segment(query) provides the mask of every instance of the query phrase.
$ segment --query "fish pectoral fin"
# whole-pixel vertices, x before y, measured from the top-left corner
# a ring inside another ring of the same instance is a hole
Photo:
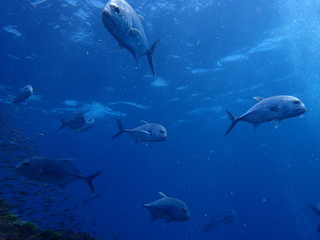
[[[143,39],[144,38],[140,31],[138,29],[134,28],[130,28],[129,33],[130,34],[134,37],[137,37]]]
[[[145,130],[139,130],[135,131],[130,131],[133,132],[137,132],[144,133],[148,135],[152,135],[150,134],[152,133]]]
[[[257,96],[256,96],[252,98],[259,102],[260,101],[264,99],[264,98]]]
[[[142,22],[143,21],[145,20],[143,16],[139,14],[138,13],[138,16]]]
[[[143,123],[146,124],[148,124],[148,122],[143,120],[139,120]]]
[[[276,122],[275,120],[275,124],[274,128],[277,129],[279,127],[281,120],[277,120]]]

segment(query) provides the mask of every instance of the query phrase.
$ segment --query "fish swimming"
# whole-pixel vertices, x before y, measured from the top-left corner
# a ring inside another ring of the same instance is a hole
[[[314,206],[310,206],[310,208],[313,212],[319,216],[320,216],[320,204]],[[320,223],[317,228],[317,232],[320,232]]]
[[[93,126],[95,121],[94,118],[90,118],[86,117],[84,113],[79,112],[75,112],[74,115],[73,119],[69,120],[70,121],[65,121],[63,117],[60,115],[61,122],[61,126],[56,130],[59,131],[64,128],[67,127],[71,130],[79,132],[81,132],[85,131],[89,129]]]
[[[166,223],[168,223],[174,221],[188,221],[190,217],[190,215],[188,207],[184,202],[178,199],[174,198],[168,197],[164,194],[161,192],[159,192],[161,198],[152,202],[148,204],[144,204],[143,207],[148,209],[150,213],[152,216],[151,222],[152,222],[158,219],[164,219]]]
[[[159,42],[159,39],[155,42],[149,47],[143,27],[141,22],[142,16],[138,15],[135,11],[126,1],[122,0],[110,0],[106,5],[102,13],[102,21],[105,27],[108,31],[118,42],[121,48],[126,48],[134,57],[137,62],[142,56],[147,55],[148,60],[150,68],[154,76],[156,76],[156,72],[154,67],[153,54],[155,48]]]
[[[95,119],[93,118],[86,117],[85,120],[85,122],[83,126],[75,130],[78,132],[82,132],[86,131],[91,128],[92,128],[95,122]]]
[[[95,192],[92,180],[102,174],[102,170],[88,176],[83,175],[70,163],[70,159],[57,159],[45,157],[33,157],[24,160],[18,163],[15,168],[16,172],[22,176],[37,181],[49,183],[63,187],[68,184],[78,180],[82,179],[86,180],[90,188],[93,193]]]
[[[236,217],[236,213],[232,208],[227,214],[223,216],[217,215],[210,219],[207,224],[204,225],[203,231],[207,232],[208,231],[215,229],[219,227],[223,224],[227,225],[226,226],[234,221]]]
[[[124,129],[122,124],[120,120],[116,119],[117,120],[119,132],[115,134],[112,138],[113,139],[117,137],[121,134],[125,132],[129,133],[134,139],[135,143],[144,142],[157,142],[164,141],[167,137],[167,132],[164,126],[161,125],[156,123],[149,123],[145,121],[142,121],[143,125],[137,127],[132,129]]]
[[[23,102],[30,97],[33,93],[33,89],[31,85],[27,85],[21,89],[20,90],[19,94],[14,98],[13,102],[14,104],[18,104]]]
[[[306,112],[306,108],[302,102],[298,98],[291,96],[283,95],[278,96],[274,96],[266,98],[256,97],[253,98],[259,102],[253,106],[246,112],[244,114],[237,118],[232,114],[228,111],[225,111],[232,122],[225,134],[225,136],[229,134],[236,124],[237,122],[242,121],[248,122],[252,124],[256,127],[260,124],[264,122],[273,121],[277,122],[276,128],[278,126],[281,120],[288,118],[294,117],[302,114]]]

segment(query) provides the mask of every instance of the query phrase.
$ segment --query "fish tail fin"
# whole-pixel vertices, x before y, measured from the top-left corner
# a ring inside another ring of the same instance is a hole
[[[60,127],[56,130],[59,131],[63,128],[65,127],[66,123],[64,119],[61,114],[59,115],[61,122],[61,124]]]
[[[103,171],[99,171],[95,173],[85,178],[85,179],[87,182],[87,183],[89,186],[92,192],[95,193],[95,190],[93,184],[93,179],[94,179],[100,175]]]
[[[118,128],[118,132],[114,135],[113,135],[111,139],[114,139],[120,135],[124,132],[126,131],[123,127],[123,126],[120,120],[119,119],[115,119],[117,120]]]
[[[157,40],[152,44],[147,53],[148,60],[150,68],[154,76],[156,77],[156,74],[154,66],[153,55],[154,50],[159,43],[160,41],[160,39]]]
[[[226,137],[232,130],[236,124],[236,123],[240,120],[233,115],[233,114],[228,111],[226,111],[227,116],[228,116],[231,121],[231,124],[227,130],[225,134]]]

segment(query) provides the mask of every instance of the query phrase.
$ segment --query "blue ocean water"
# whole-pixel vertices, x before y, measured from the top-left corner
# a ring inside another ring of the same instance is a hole
[[[173,1],[158,0],[128,1],[136,11],[144,17],[143,24],[149,43],[162,39],[153,54],[158,77],[152,77],[146,57],[140,58],[138,67],[129,51],[120,48],[115,40],[106,30],[101,21],[101,12],[107,2],[99,0],[66,0],[62,1],[44,0],[1,0],[1,99],[5,101],[18,92],[21,87],[31,83],[35,94],[22,106],[12,106],[14,124],[34,141],[38,151],[35,155],[74,159],[74,165],[83,173],[90,174],[98,170],[105,172],[93,181],[98,195],[88,203],[82,204],[91,194],[86,182],[80,181],[71,184],[59,194],[72,197],[64,202],[65,206],[78,207],[75,213],[82,230],[91,233],[102,239],[110,239],[119,233],[123,239],[264,239],[284,240],[318,239],[317,227],[320,219],[308,206],[319,204],[320,157],[318,125],[319,108],[320,22],[318,1],[279,0]],[[228,136],[223,136],[230,123],[224,111],[228,110],[238,117],[255,103],[254,96],[266,97],[281,94],[296,96],[304,102],[308,111],[300,117],[284,120],[276,130],[273,123],[265,123],[253,130],[251,124],[240,122]],[[142,208],[143,204],[159,198],[158,191],[183,200],[189,207],[191,216],[189,222],[175,222],[167,224],[160,220],[150,223],[151,216],[147,210]],[[116,117],[128,128],[138,126],[141,120],[160,123],[167,128],[168,138],[165,142],[132,144],[132,137],[124,134],[114,140],[110,139],[117,131]],[[59,113],[70,119],[75,111],[81,111],[96,119],[95,127],[85,132],[77,133],[66,130],[57,132],[60,122]],[[210,216],[224,213],[229,209],[234,209],[237,215],[234,223],[203,233],[203,226]],[[44,222],[54,228],[57,220],[47,216],[50,212],[43,212]]]

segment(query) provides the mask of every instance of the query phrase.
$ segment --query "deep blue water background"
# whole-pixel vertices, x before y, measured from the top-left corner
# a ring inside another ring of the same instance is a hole
[[[99,170],[105,170],[94,182],[97,192],[102,196],[81,209],[79,216],[84,231],[93,232],[105,240],[111,234],[121,233],[121,239],[291,239],[318,239],[316,229],[320,219],[308,207],[320,201],[319,184],[319,109],[320,18],[318,13],[320,5],[317,1],[282,0],[172,1],[128,1],[145,18],[144,25],[149,44],[160,38],[161,42],[155,51],[154,56],[158,78],[152,77],[145,57],[141,58],[139,68],[128,51],[119,49],[118,44],[103,27],[100,15],[105,3],[100,0],[37,1],[1,0],[1,52],[1,85],[9,86],[8,97],[27,84],[32,84],[36,95],[25,104],[14,109],[16,125],[37,142],[39,155],[60,158],[75,158],[74,165],[87,175]],[[286,120],[276,129],[272,123],[263,124],[253,131],[249,124],[240,122],[228,137],[223,136],[230,123],[223,111],[228,110],[238,116],[255,103],[252,96],[266,97],[279,94],[294,95],[304,102],[308,110],[304,116]],[[158,191],[185,201],[190,208],[191,218],[189,222],[164,224],[161,220],[150,224],[150,215],[141,205],[159,198]],[[141,120],[162,123],[168,129],[168,138],[165,142],[149,144],[132,144],[130,136],[124,134],[113,141],[109,139],[117,130],[115,118],[120,118],[127,128],[138,126]],[[73,111],[83,111],[97,120],[92,130],[78,134],[67,131],[56,132],[60,123],[59,113],[71,118]],[[236,222],[210,232],[203,232],[202,228],[209,215],[222,214],[232,207],[237,213]],[[74,199],[81,201],[91,194],[83,180],[69,185],[75,192]],[[66,100],[73,100],[77,103],[74,107]]]

